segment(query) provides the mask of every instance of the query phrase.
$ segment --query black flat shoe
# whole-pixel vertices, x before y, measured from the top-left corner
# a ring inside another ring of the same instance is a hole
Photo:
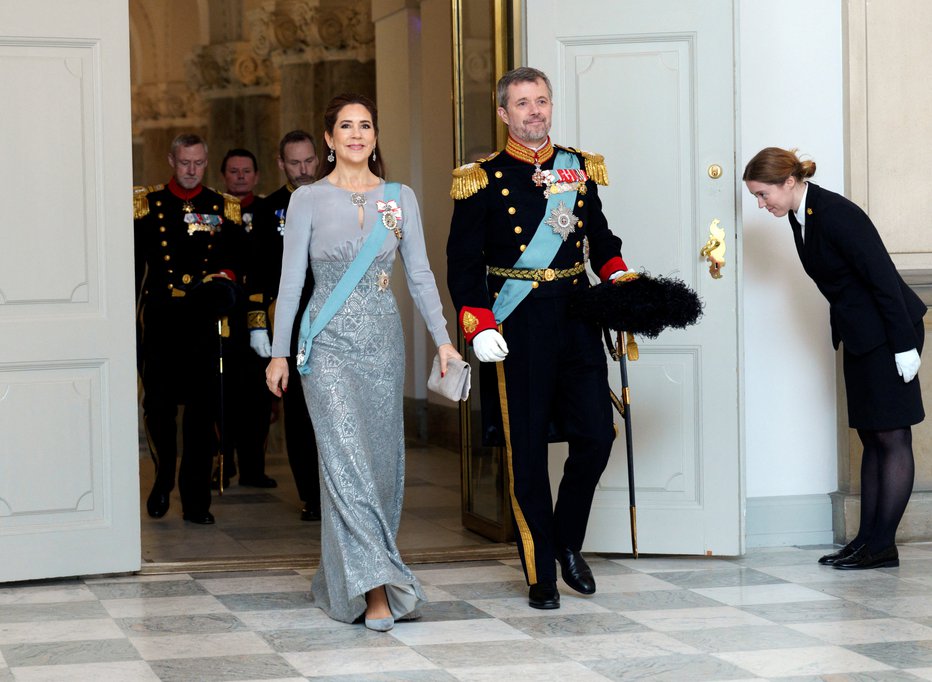
[[[215,517],[209,512],[201,512],[199,513],[183,514],[183,520],[189,522],[202,525],[211,525],[215,523]]]
[[[822,565],[832,565],[839,561],[847,558],[853,554],[861,545],[855,546],[850,543],[833,553],[825,555],[819,558],[818,563]]]
[[[154,487],[147,500],[146,506],[148,515],[153,518],[162,518],[167,512],[170,505],[170,493],[162,491]]]
[[[300,520],[309,522],[316,521],[321,521],[321,516],[320,511],[312,510],[305,506],[301,511],[300,516]]]
[[[238,480],[239,486],[262,488],[277,488],[277,482],[272,478],[264,475],[256,478],[245,478],[241,475]]]
[[[836,569],[845,570],[859,570],[899,566],[898,552],[896,546],[894,545],[875,553],[871,552],[867,545],[863,545],[848,557],[844,559],[836,561],[832,564]]]
[[[569,549],[564,549],[557,552],[557,558],[561,566],[561,577],[567,585],[578,592],[588,595],[595,593],[596,589],[595,581],[590,568],[580,553]]]
[[[560,597],[555,582],[547,582],[531,585],[529,589],[529,606],[536,609],[557,609],[560,605]]]

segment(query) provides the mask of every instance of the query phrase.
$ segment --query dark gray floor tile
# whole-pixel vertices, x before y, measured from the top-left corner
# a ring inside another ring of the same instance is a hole
[[[521,581],[487,582],[442,585],[438,586],[446,593],[463,600],[527,597],[528,587],[523,580]]]
[[[640,592],[594,594],[591,598],[593,602],[602,607],[615,611],[674,609],[711,606],[721,606],[722,603],[687,590],[649,590]]]
[[[460,668],[491,667],[508,665],[535,664],[567,661],[571,659],[554,649],[536,640],[516,640],[504,642],[485,642],[424,645],[412,647],[415,651],[443,669]]]
[[[323,628],[271,630],[256,633],[261,637],[277,652],[282,653],[306,652],[315,650],[344,649],[359,647],[394,647],[403,646],[400,641],[388,635],[369,630],[362,624]]]
[[[766,626],[745,625],[745,626],[699,630],[665,632],[665,634],[706,653],[758,650],[764,648],[769,649],[816,646],[824,646],[825,642],[818,638],[806,635],[789,628],[778,625]]]
[[[8,604],[0,605],[0,623],[9,623],[104,618],[108,618],[109,614],[98,601],[81,601],[79,602],[64,602],[40,604]]]
[[[800,602],[741,606],[740,609],[776,623],[784,624],[795,623],[829,622],[844,620],[859,620],[877,618],[889,618],[890,614],[855,603],[841,600],[824,601]]]
[[[320,677],[316,676],[312,678],[314,682],[455,682],[459,679],[442,670],[413,670],[411,671],[399,671],[362,675],[358,674]]]
[[[206,590],[195,581],[187,578],[183,580],[176,580],[149,582],[94,583],[88,585],[89,589],[100,599],[141,598],[164,597],[173,597],[208,594]]]
[[[310,596],[308,592],[277,592],[273,593],[239,594],[219,595],[215,598],[231,611],[252,611],[308,608],[310,604]]]
[[[268,570],[234,571],[208,572],[198,573],[193,576],[195,580],[206,580],[257,577],[255,578],[261,578],[283,576],[300,575],[297,571],[289,569],[284,569],[278,570],[270,569]]]
[[[127,636],[137,636],[175,634],[208,634],[241,631],[248,629],[235,615],[227,613],[204,614],[169,616],[156,616],[137,618],[123,618],[115,619],[116,623]]]
[[[286,660],[276,654],[260,654],[254,655],[182,659],[168,659],[149,662],[150,666],[162,682],[230,682],[240,680],[254,680],[284,678],[298,678],[302,677]]]
[[[505,623],[535,638],[558,637],[564,637],[582,635],[596,635],[648,631],[647,627],[631,620],[617,613],[588,613],[584,614],[560,615],[502,619]]]
[[[932,667],[932,639],[923,641],[889,642],[845,646],[850,650],[866,656],[895,668],[915,668]]]
[[[57,642],[46,642],[34,644],[25,644],[5,645],[0,648],[7,665],[12,668],[24,666],[38,666],[140,660],[140,655],[128,640],[117,639],[115,640],[100,640]]]
[[[233,505],[256,504],[273,504],[278,505],[282,502],[276,495],[269,493],[243,493],[237,492],[233,494],[218,495],[214,496],[212,504],[216,504],[220,506]]]
[[[419,622],[431,622],[491,618],[489,614],[464,601],[437,601],[429,602],[419,609],[421,614]]]
[[[688,680],[716,680],[747,679],[755,677],[749,672],[731,664],[711,656],[701,655],[680,655],[658,657],[611,659],[585,662],[587,667],[611,680],[619,681],[638,680],[650,680],[654,682],[684,682]]]
[[[750,568],[739,567],[734,569],[726,568],[707,570],[665,572],[650,574],[657,578],[686,589],[759,585],[785,583],[786,581]]]

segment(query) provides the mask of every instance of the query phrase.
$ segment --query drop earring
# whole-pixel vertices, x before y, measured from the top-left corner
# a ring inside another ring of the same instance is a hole
[[[375,162],[377,157],[375,147],[373,150],[372,157],[372,161]]]
[[[330,147],[330,151],[327,157],[328,162],[333,163],[335,160],[334,149]]]

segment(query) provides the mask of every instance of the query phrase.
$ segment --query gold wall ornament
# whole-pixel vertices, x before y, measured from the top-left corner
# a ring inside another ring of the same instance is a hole
[[[710,263],[709,272],[713,279],[720,279],[722,276],[721,270],[725,265],[725,233],[724,229],[719,227],[720,219],[714,218],[709,226],[709,239],[700,251],[700,256],[706,259]]]

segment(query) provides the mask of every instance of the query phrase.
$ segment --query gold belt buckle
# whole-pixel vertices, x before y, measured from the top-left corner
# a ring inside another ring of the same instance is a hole
[[[556,279],[556,274],[555,270],[551,268],[548,268],[543,271],[543,280],[548,282],[552,281]]]

